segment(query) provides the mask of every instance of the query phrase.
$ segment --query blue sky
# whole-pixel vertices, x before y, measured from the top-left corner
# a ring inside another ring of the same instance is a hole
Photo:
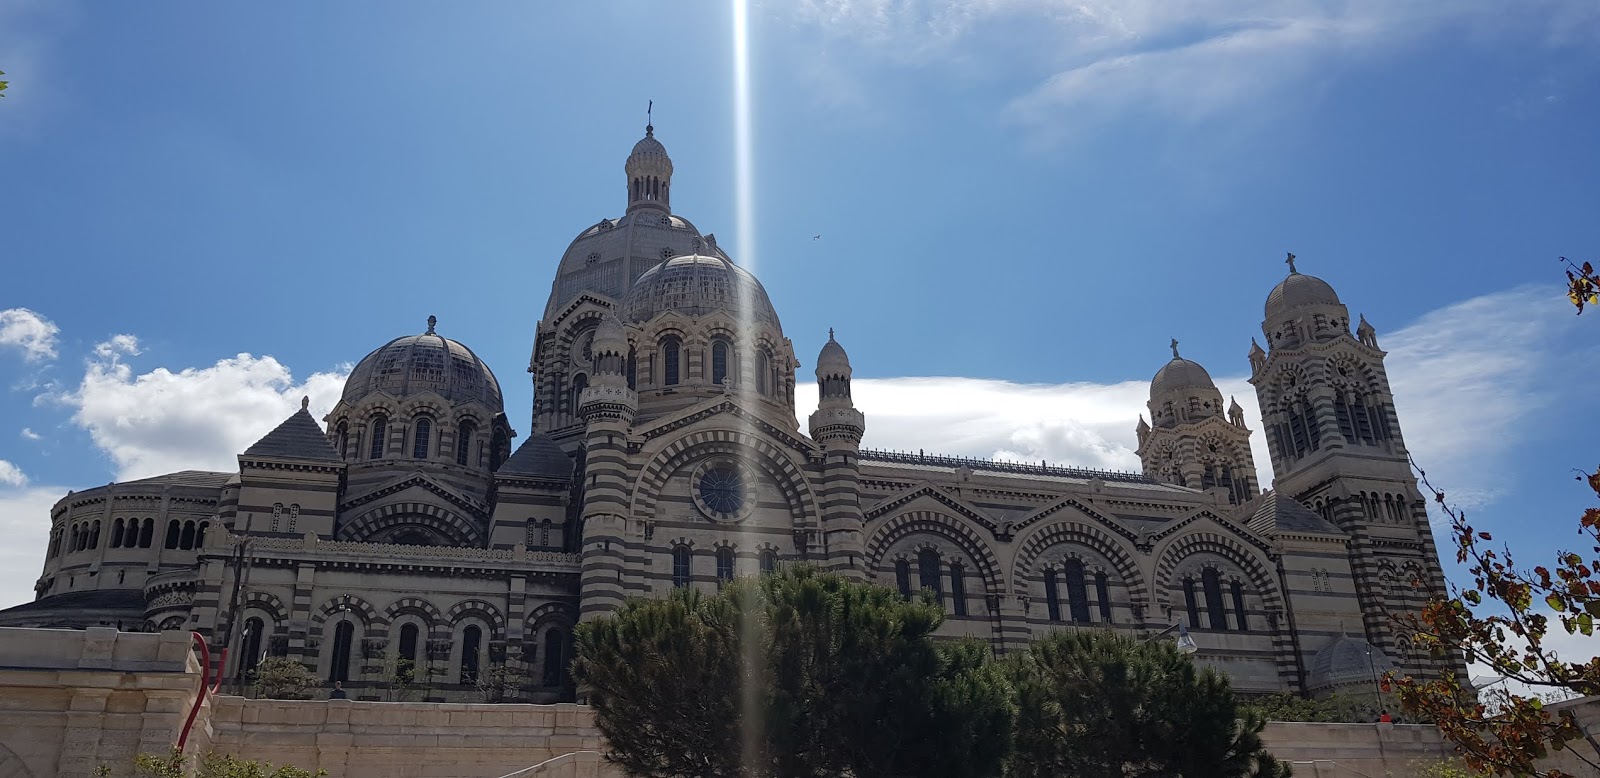
[[[302,393],[331,406],[342,370],[388,338],[421,330],[428,314],[497,370],[515,427],[526,433],[532,392],[523,369],[558,257],[578,231],[624,207],[621,165],[654,99],[656,130],[676,163],[674,206],[761,276],[806,364],[835,326],[858,372],[871,445],[1127,467],[1145,381],[1167,358],[1169,337],[1248,404],[1245,354],[1289,250],[1380,330],[1411,448],[1490,528],[1514,528],[1526,558],[1569,542],[1585,497],[1571,472],[1600,458],[1566,416],[1596,379],[1595,320],[1562,307],[1558,254],[1600,260],[1599,196],[1600,12],[1592,2],[1248,2],[859,1],[755,2],[750,10],[754,235],[736,235],[733,64],[728,3],[273,4],[259,7],[1,1],[0,66],[12,83],[0,107],[0,386],[0,520],[11,534],[0,606],[24,600],[41,557],[49,504],[65,490],[185,467],[228,467],[230,456],[294,409]]]

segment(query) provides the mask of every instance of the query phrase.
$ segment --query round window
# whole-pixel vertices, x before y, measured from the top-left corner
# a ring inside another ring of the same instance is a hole
[[[734,461],[717,460],[704,463],[695,474],[693,487],[696,506],[709,518],[719,521],[737,521],[745,517],[753,509],[755,501],[752,480],[747,472]]]

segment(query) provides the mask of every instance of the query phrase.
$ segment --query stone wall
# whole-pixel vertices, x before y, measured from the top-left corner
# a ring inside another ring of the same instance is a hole
[[[199,746],[249,759],[295,764],[309,770],[323,769],[336,778],[498,778],[539,764],[544,772],[527,772],[522,775],[620,777],[623,773],[607,764],[576,759],[555,764],[541,765],[566,754],[600,751],[605,746],[588,707],[574,704],[550,705],[358,702],[347,700],[307,701],[260,700],[221,696],[211,705],[207,735]]]
[[[622,772],[603,760],[604,743],[588,706],[369,702],[345,700],[281,701],[226,696],[208,699],[200,709],[188,745],[193,754],[213,750],[243,758],[326,770],[331,778],[621,778]],[[102,627],[85,631],[0,628],[0,778],[87,778],[102,764],[116,776],[130,776],[135,753],[166,754],[175,742],[200,688],[201,676],[188,633],[133,634]],[[1421,765],[1451,758],[1436,729],[1426,725],[1271,723],[1262,734],[1268,746],[1303,778],[1409,778]],[[1592,697],[1553,707],[1572,707],[1590,732],[1600,732],[1600,698]],[[1576,760],[1560,754],[1545,765],[1584,774]]]
[[[11,778],[88,777],[99,764],[118,766],[114,774],[131,775],[133,755],[140,752],[163,754],[171,750],[199,687],[199,666],[191,651],[191,635],[185,632],[146,634],[121,633],[108,627],[84,630],[0,629],[0,776]]]

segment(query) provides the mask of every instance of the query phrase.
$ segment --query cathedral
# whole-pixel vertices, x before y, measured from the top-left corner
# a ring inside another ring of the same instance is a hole
[[[1391,624],[1391,614],[1418,610],[1425,596],[1411,583],[1444,584],[1423,500],[1412,476],[1375,329],[1362,318],[1355,327],[1332,285],[1294,268],[1266,296],[1261,338],[1247,352],[1276,488],[1259,485],[1243,408],[1225,400],[1204,368],[1177,353],[1155,373],[1137,433],[1140,474],[863,449],[871,409],[854,405],[850,357],[832,333],[814,361],[820,399],[802,427],[794,393],[800,363],[761,282],[672,207],[673,162],[650,126],[625,161],[626,211],[582,229],[560,260],[531,351],[534,404],[520,443],[494,371],[436,321],[380,346],[355,365],[333,410],[319,421],[305,404],[238,457],[236,472],[187,471],[70,493],[55,504],[35,601],[0,612],[0,626],[193,630],[230,652],[225,677],[245,678],[264,657],[288,657],[372,700],[405,661],[427,700],[474,700],[482,674],[497,667],[529,702],[571,699],[572,628],[635,597],[662,597],[678,586],[714,591],[722,582],[799,563],[915,593],[927,589],[946,611],[941,635],[979,637],[1004,654],[1051,630],[1094,628],[1147,637],[1187,635],[1199,661],[1227,673],[1240,691],[1318,696],[1349,688],[1370,692],[1376,675],[1390,669],[1431,676],[1438,664]]]

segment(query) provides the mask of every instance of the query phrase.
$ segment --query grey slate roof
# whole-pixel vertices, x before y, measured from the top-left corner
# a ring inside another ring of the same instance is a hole
[[[514,475],[566,480],[571,478],[574,470],[574,460],[547,436],[534,432],[496,471],[496,475]]]
[[[160,485],[189,486],[207,488],[220,488],[238,474],[229,472],[186,470],[177,472],[119,483],[115,485]]]
[[[1260,533],[1288,532],[1344,536],[1344,532],[1298,501],[1274,491],[1270,491],[1258,496],[1240,506],[1239,517],[1253,530]]]
[[[243,456],[285,458],[338,462],[342,459],[307,409],[302,408],[246,450]]]

